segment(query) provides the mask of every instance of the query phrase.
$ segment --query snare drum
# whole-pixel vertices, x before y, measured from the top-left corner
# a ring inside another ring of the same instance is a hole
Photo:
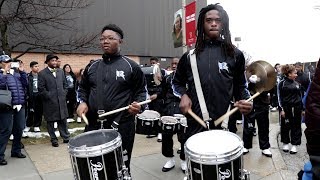
[[[136,115],[136,132],[137,134],[148,135],[156,135],[158,134],[159,126],[160,115],[157,111],[149,110],[145,110],[143,113],[139,114]]]
[[[188,126],[187,123],[187,118],[182,114],[174,114],[174,116],[178,121],[178,132],[182,133],[186,133],[186,130]]]
[[[178,126],[177,126],[178,121],[175,117],[169,116],[162,116],[161,119],[161,128],[163,133],[174,134],[178,131],[177,130]]]
[[[70,155],[74,178],[76,180],[86,180],[90,179],[101,180],[122,180],[124,177],[126,168],[124,164],[122,152],[122,146],[121,135],[117,131],[109,129],[100,129],[102,130],[89,131],[70,139],[68,146],[68,150]]]
[[[221,130],[210,130],[212,131],[207,131],[196,134],[190,137],[185,144],[185,154],[187,158],[187,166],[188,168],[186,174],[189,180],[233,180],[246,179],[243,171],[243,156],[242,158],[243,150],[243,143],[240,137],[233,133]]]

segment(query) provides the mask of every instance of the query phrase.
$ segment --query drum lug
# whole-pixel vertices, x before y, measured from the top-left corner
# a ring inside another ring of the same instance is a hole
[[[125,165],[124,164],[122,172],[120,172],[122,176],[123,173],[123,180],[132,180],[132,178],[128,171],[128,167],[127,169]]]
[[[245,169],[242,170],[242,175],[241,179],[244,180],[250,180],[250,171],[249,171]]]

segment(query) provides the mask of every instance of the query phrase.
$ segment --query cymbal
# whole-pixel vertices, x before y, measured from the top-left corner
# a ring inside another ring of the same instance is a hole
[[[262,93],[264,91],[268,91],[272,89],[276,84],[276,81],[277,75],[273,66],[267,62],[262,60],[260,60],[254,62],[246,68],[246,77],[249,79],[252,75],[256,75],[257,76],[259,80],[256,82],[255,87],[255,91],[258,92]]]

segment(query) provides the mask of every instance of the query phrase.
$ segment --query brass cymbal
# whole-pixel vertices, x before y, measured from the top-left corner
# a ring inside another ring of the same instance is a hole
[[[268,91],[272,89],[276,84],[276,81],[277,75],[273,66],[267,62],[262,60],[261,60],[254,62],[246,68],[246,76],[248,79],[252,76],[250,75],[256,75],[258,78],[258,80],[255,85],[255,91],[258,92],[262,93],[264,91]]]

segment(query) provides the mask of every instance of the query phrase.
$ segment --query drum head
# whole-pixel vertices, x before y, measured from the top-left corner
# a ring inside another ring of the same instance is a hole
[[[233,133],[227,131],[219,130],[210,130],[212,131],[207,131],[196,134],[190,137],[185,144],[185,152],[188,157],[193,161],[203,164],[219,164],[231,161],[239,157],[243,152],[243,143],[240,137]]]
[[[176,124],[178,122],[176,118],[171,116],[162,116],[161,118],[161,122],[164,124]]]
[[[137,116],[139,119],[146,120],[158,120],[160,119],[160,115],[157,111],[149,110],[145,110],[143,113],[139,114],[137,114]]]
[[[101,129],[99,130],[91,131],[83,133],[74,137],[75,138],[71,138],[68,145],[69,153],[77,157],[90,157],[104,154],[112,151],[118,147],[121,146],[122,142],[121,140],[121,136],[117,131],[109,129]]]

